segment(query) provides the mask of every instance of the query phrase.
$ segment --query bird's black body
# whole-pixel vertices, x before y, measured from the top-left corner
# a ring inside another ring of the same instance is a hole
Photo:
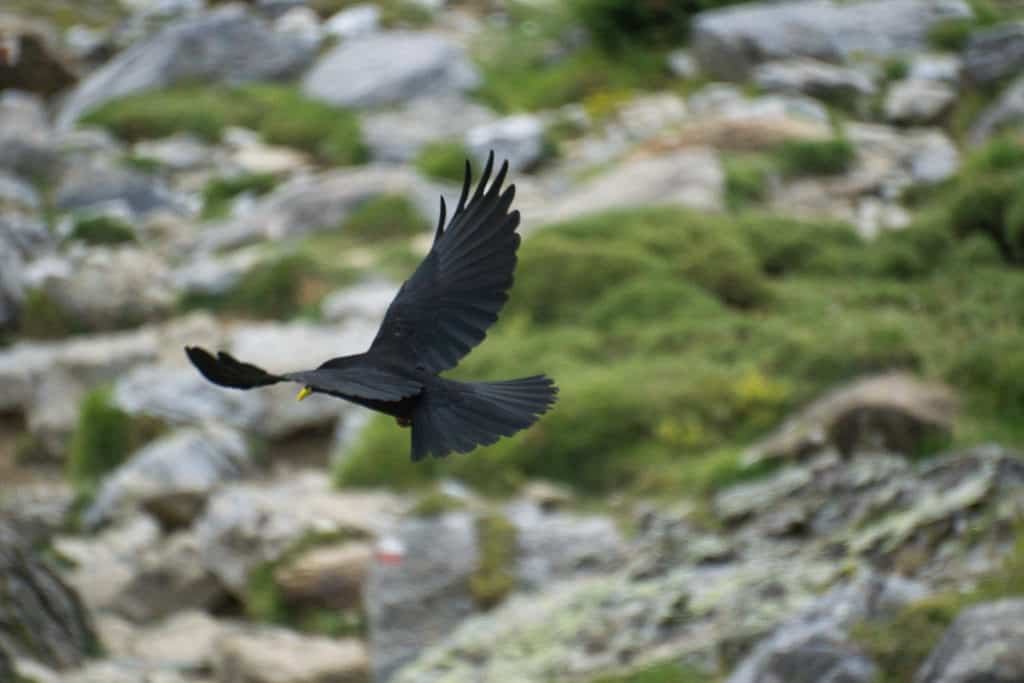
[[[471,198],[469,164],[458,205],[447,226],[444,199],[432,248],[389,306],[378,332],[367,353],[330,359],[316,369],[276,375],[221,352],[214,355],[198,347],[186,347],[189,359],[208,380],[225,387],[247,389],[289,381],[301,383],[306,391],[329,394],[395,417],[402,426],[412,426],[412,456],[415,461],[431,453],[438,457],[487,445],[533,424],[555,401],[557,386],[543,375],[503,382],[463,383],[439,377],[483,340],[490,325],[494,323],[511,287],[520,238],[517,232],[519,212],[509,211],[515,188],[500,189],[508,169],[505,162],[488,188],[493,165],[493,153]]]

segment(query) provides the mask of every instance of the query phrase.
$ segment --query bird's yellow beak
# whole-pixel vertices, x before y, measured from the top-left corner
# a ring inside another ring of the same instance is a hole
[[[307,386],[302,388],[297,397],[297,401],[301,401],[313,393],[313,390]]]

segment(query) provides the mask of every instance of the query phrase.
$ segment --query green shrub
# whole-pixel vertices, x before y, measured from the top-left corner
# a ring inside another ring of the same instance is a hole
[[[776,172],[775,164],[771,160],[761,156],[747,156],[745,157],[729,157],[724,160],[725,182],[725,199],[727,207],[733,210],[738,210],[762,203],[768,199],[772,177]]]
[[[829,140],[792,140],[781,143],[775,150],[775,156],[783,172],[791,176],[816,175],[834,175],[846,172],[852,165],[856,156],[856,147],[849,141],[842,138],[834,138]]]
[[[975,233],[981,233],[991,238],[1007,263],[1018,263],[1024,250],[1024,244],[1016,241],[1018,227],[1009,223],[1016,218],[1010,211],[1015,205],[1024,202],[1024,191],[1020,186],[1021,175],[992,175],[971,179],[961,184],[953,198],[950,213],[950,222],[954,234],[960,238]]]
[[[712,683],[719,679],[715,676],[703,673],[693,668],[675,661],[668,661],[646,665],[630,673],[599,677],[590,681],[589,683]]]
[[[639,275],[619,284],[605,296],[588,308],[585,324],[600,330],[610,331],[619,326],[635,326],[655,321],[672,319],[684,315],[705,318],[720,315],[722,311],[722,304],[706,291],[686,281],[672,278],[667,275]]]
[[[341,230],[364,242],[370,242],[428,234],[430,226],[418,208],[404,195],[383,194],[370,199],[356,207],[345,220]]]
[[[290,254],[262,262],[244,274],[240,280],[226,292],[214,295],[198,294],[186,294],[180,304],[186,310],[205,308],[215,311],[245,315],[258,318],[287,319],[294,317],[307,305],[315,302],[306,299],[311,291],[322,296],[324,288],[311,286],[320,280],[318,266],[308,257],[302,254]]]
[[[87,495],[92,492],[104,476],[126,460],[131,453],[156,437],[163,431],[163,425],[158,421],[146,418],[134,418],[123,411],[114,403],[111,390],[104,386],[91,391],[84,396],[80,404],[78,421],[70,443],[67,464],[67,473],[70,480],[80,492]]]
[[[476,568],[469,578],[470,593],[479,608],[490,609],[501,603],[513,589],[515,585],[516,560],[518,553],[516,527],[503,515],[492,512],[479,517],[476,522],[476,528],[479,552]]]
[[[80,241],[93,245],[109,245],[135,241],[135,231],[131,226],[114,217],[101,215],[79,217],[75,220],[74,225],[68,239]]]
[[[466,162],[469,158],[468,149],[459,141],[443,141],[427,144],[420,149],[415,160],[415,165],[419,172],[428,177],[437,179],[457,182],[461,183],[464,179]]]
[[[305,151],[324,163],[342,165],[361,163],[367,159],[356,114],[302,96],[294,87],[260,84],[227,88],[212,86],[187,86],[129,96],[108,102],[84,116],[84,122],[105,127],[121,138],[131,141],[165,137],[184,130],[212,143],[219,140],[226,127],[243,126],[260,132],[266,142],[294,147]]]
[[[244,193],[251,193],[258,196],[268,193],[277,185],[277,178],[272,174],[255,174],[245,173],[236,176],[211,179],[203,188],[202,197],[203,201],[202,218],[207,219],[222,218],[228,214],[231,201],[236,197]]]
[[[951,18],[933,24],[928,31],[928,42],[935,49],[954,52],[958,52],[963,49],[976,25],[975,19],[967,18],[963,19]]]
[[[825,274],[861,270],[864,266],[867,246],[850,225],[836,222],[815,222],[793,219],[767,214],[748,214],[738,219],[738,226],[749,241],[763,272],[775,276],[797,273],[816,273]]]
[[[588,30],[593,40],[604,49],[616,52],[639,47],[649,49],[654,46],[674,46],[686,39],[689,28],[690,18],[695,14],[705,10],[736,3],[743,0],[681,0],[674,2],[665,2],[658,0],[572,0],[570,7],[579,20]]]

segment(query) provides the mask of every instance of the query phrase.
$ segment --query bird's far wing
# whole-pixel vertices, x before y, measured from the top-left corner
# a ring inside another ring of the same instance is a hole
[[[325,393],[382,401],[397,401],[420,392],[422,386],[418,381],[366,364],[353,364],[347,367],[323,367],[313,370],[274,375],[254,365],[242,362],[224,352],[218,352],[216,356],[199,347],[186,347],[186,353],[193,364],[206,379],[218,385],[232,388],[245,389],[266,386],[286,381],[299,383]]]
[[[370,351],[398,354],[433,372],[449,369],[485,338],[487,329],[496,321],[512,283],[520,237],[516,231],[519,223],[519,211],[509,211],[515,192],[514,184],[501,191],[509,164],[503,163],[492,183],[487,187],[493,168],[493,151],[488,159],[477,187],[470,198],[471,170],[468,161],[460,199],[450,222],[445,226],[446,209],[442,198],[440,216],[432,248],[415,272],[403,285],[390,305]]]

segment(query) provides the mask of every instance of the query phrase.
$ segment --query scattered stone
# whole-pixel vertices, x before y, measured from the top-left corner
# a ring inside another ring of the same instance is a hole
[[[544,140],[545,128],[543,120],[539,116],[532,114],[518,114],[470,129],[465,136],[466,144],[473,158],[482,164],[492,150],[497,159],[508,160],[511,172],[527,171],[535,167],[542,159],[545,153],[545,144]]]
[[[72,164],[61,177],[54,191],[54,205],[62,211],[96,211],[110,205],[127,208],[130,216],[139,216],[158,210],[181,210],[181,202],[154,176],[102,163]]]
[[[307,66],[313,57],[313,49],[300,38],[273,30],[261,20],[251,16],[242,5],[230,5],[205,14],[176,21],[153,36],[141,41],[86,78],[65,101],[58,117],[58,127],[68,129],[85,113],[117,97],[164,88],[184,82],[239,82],[277,79],[294,76]]]
[[[58,161],[53,135],[44,103],[36,96],[20,92],[0,89],[0,168],[28,178],[48,177],[56,168]]]
[[[702,12],[693,19],[692,43],[695,56],[704,70],[715,77],[740,81],[758,64],[769,60],[796,57],[811,57],[830,62],[842,62],[856,55],[888,56],[892,54],[909,52],[926,47],[929,29],[939,21],[972,17],[970,6],[961,0],[864,0],[856,2],[836,2],[832,0],[803,0],[766,3],[754,3]]]
[[[164,618],[184,609],[212,607],[226,597],[226,592],[217,579],[202,566],[198,557],[198,548],[194,535],[189,532],[179,532],[170,536],[158,546],[147,550],[137,559],[138,566],[134,575],[115,596],[110,607],[115,612],[135,622],[149,622]]]
[[[629,139],[637,141],[650,140],[667,129],[683,123],[688,117],[686,101],[680,96],[673,93],[665,93],[636,97],[625,104],[615,115],[615,123],[624,130]]]
[[[281,590],[284,600],[290,604],[298,603],[315,605],[319,607],[340,610],[360,607],[362,603],[362,593],[374,555],[373,546],[364,542],[347,542],[315,548],[301,555],[292,561],[277,568],[274,574],[275,585]]]
[[[277,32],[294,38],[312,50],[316,50],[320,45],[324,37],[324,32],[318,15],[312,8],[300,5],[290,8],[275,21],[274,27]]]
[[[753,81],[765,91],[793,94],[802,94],[824,100],[844,103],[855,102],[860,98],[872,96],[876,91],[876,85],[872,79],[864,70],[830,64],[816,59],[804,58],[797,58],[771,62],[757,66],[753,71]]]
[[[1001,601],[977,605],[960,614],[915,677],[915,683],[969,683],[983,681],[987,683],[1010,683],[1024,679],[1024,599],[1007,599]]]
[[[207,498],[226,483],[242,477],[252,464],[247,443],[241,434],[228,428],[208,425],[200,429],[179,430],[144,447],[104,479],[93,503],[84,513],[83,522],[88,528],[95,528],[116,518],[133,513],[141,506],[168,527],[187,526],[202,510]]]
[[[243,596],[250,571],[261,564],[277,560],[307,533],[343,533],[356,535],[377,535],[391,528],[400,512],[399,502],[390,495],[371,493],[340,493],[334,490],[327,475],[319,471],[308,471],[264,484],[252,483],[232,484],[219,491],[210,501],[195,526],[202,563],[236,596]]]
[[[423,146],[432,142],[463,138],[468,130],[487,125],[495,120],[495,114],[485,107],[458,94],[435,96],[422,96],[398,107],[365,113],[361,121],[363,135],[374,159],[386,162],[407,162],[413,160]]]
[[[179,133],[160,140],[152,140],[142,141],[134,145],[133,154],[137,157],[153,161],[159,164],[161,168],[174,172],[190,171],[210,165],[212,161],[212,155],[209,145],[200,140],[190,133]]]
[[[55,539],[53,546],[58,556],[70,563],[71,568],[64,572],[65,579],[78,591],[86,605],[93,611],[106,609],[112,606],[138,573],[140,556],[157,547],[161,539],[161,530],[156,521],[148,515],[141,513],[109,528],[94,537],[82,538],[63,536]]]
[[[373,324],[379,323],[398,290],[398,285],[387,281],[372,281],[344,288],[326,296],[321,305],[322,318],[329,322],[344,322],[352,320],[358,320]]]
[[[910,61],[907,78],[919,80],[936,81],[955,86],[959,85],[961,78],[962,60],[958,55],[941,53],[924,53],[915,55]]]
[[[621,207],[655,204],[677,204],[701,210],[715,211],[721,209],[724,175],[718,158],[713,150],[706,148],[689,148],[662,156],[628,160],[604,174],[569,192],[554,205],[541,221],[563,220],[598,211]]]
[[[974,144],[980,144],[1002,129],[1020,125],[1024,118],[1024,75],[1013,81],[1002,93],[995,103],[991,105],[980,114],[970,130],[970,141]]]
[[[688,50],[684,49],[676,49],[669,53],[667,59],[669,69],[674,76],[686,80],[692,79],[697,77],[699,73],[699,67],[696,61]]]
[[[164,261],[151,251],[133,247],[87,248],[69,252],[66,257],[57,257],[46,263],[37,261],[29,272],[33,286],[42,290],[81,327],[90,330],[113,329],[160,318],[169,313],[175,303],[174,294],[170,287],[170,275]]]
[[[982,84],[997,81],[1005,77],[1018,74],[1024,65],[1024,21],[1002,23],[993,26],[972,31],[963,54],[963,70],[967,78],[976,83]]]
[[[216,645],[219,639],[236,628],[233,624],[218,621],[205,612],[193,609],[184,609],[161,622],[143,629],[133,625],[124,650],[113,653],[119,656],[135,658],[154,666],[173,667],[188,672],[199,672],[212,670],[215,661]]]
[[[229,634],[219,638],[214,669],[218,680],[224,683],[363,683],[369,677],[369,663],[364,645],[357,639],[330,639],[322,637],[301,636],[285,629],[268,628]]]
[[[934,122],[942,117],[956,101],[957,93],[951,86],[938,81],[914,79],[906,79],[892,85],[886,96],[884,107],[886,119],[893,122],[903,124],[925,124]]]
[[[320,58],[303,80],[302,88],[306,95],[338,106],[364,108],[400,103],[428,94],[432,95],[461,93],[475,86],[480,81],[476,70],[456,45],[437,35],[402,31],[391,31],[373,34],[354,40],[344,42]]]
[[[627,553],[625,541],[610,519],[596,516],[585,518],[565,513],[545,512],[541,506],[535,503],[524,501],[507,507],[505,511],[509,520],[515,527],[518,552],[517,567],[518,580],[522,587],[529,590],[543,589],[555,581],[585,574],[608,573],[623,566]]]
[[[39,195],[30,184],[13,175],[0,171],[0,210],[8,210],[20,213],[29,213],[37,211],[41,208]],[[0,227],[0,235],[4,229]]]
[[[324,29],[327,34],[342,39],[350,39],[359,38],[375,32],[379,29],[381,12],[378,6],[370,3],[359,3],[348,7],[340,11],[328,19],[324,24]]]
[[[846,455],[865,450],[878,450],[909,454],[918,452],[923,443],[951,432],[957,411],[957,400],[947,386],[924,382],[906,373],[888,373],[864,378],[838,388],[812,403],[786,422],[771,436],[747,451],[745,458],[750,463],[771,459],[799,457],[832,445]]]
[[[404,553],[399,561],[373,563],[365,593],[365,607],[368,619],[372,666],[375,680],[389,680],[398,669],[414,659],[422,649],[441,640],[476,609],[468,584],[468,579],[477,566],[477,535],[473,516],[463,511],[430,518],[408,518],[402,521],[394,536]]]
[[[0,14],[0,42],[6,51],[6,58],[0,60],[0,90],[18,90],[47,96],[54,95],[77,81],[78,75],[59,47],[59,41],[46,24],[11,15]]]
[[[45,564],[39,559],[27,543],[15,530],[5,523],[0,525],[0,636],[0,676],[5,665],[11,671],[16,660],[23,657],[35,659],[54,667],[65,668],[81,664],[91,648],[94,638],[89,618],[78,596]]]

